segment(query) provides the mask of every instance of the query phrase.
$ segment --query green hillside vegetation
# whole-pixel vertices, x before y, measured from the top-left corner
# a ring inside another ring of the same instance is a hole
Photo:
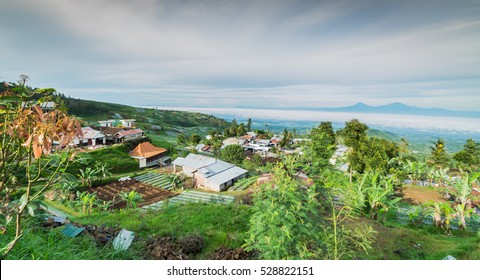
[[[182,134],[189,136],[195,133],[202,135],[206,135],[210,130],[221,131],[229,125],[227,121],[212,116],[199,113],[141,108],[117,104],[77,99],[58,95],[68,110],[68,113],[76,116],[82,119],[86,125],[96,125],[96,121],[111,119],[136,119],[136,126],[144,130],[154,145],[161,146],[175,144],[177,135]]]

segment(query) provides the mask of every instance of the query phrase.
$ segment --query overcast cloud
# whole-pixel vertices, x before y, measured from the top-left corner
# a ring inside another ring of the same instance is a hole
[[[164,1],[146,0],[140,1],[0,0],[0,78],[12,82],[21,74],[29,74],[32,86],[53,87],[66,94],[74,97],[136,105],[233,107],[238,106],[267,106],[278,108],[293,106],[322,107],[350,105],[359,101],[375,105],[400,101],[410,105],[479,111],[480,94],[480,1],[456,0],[416,1],[355,1]]]

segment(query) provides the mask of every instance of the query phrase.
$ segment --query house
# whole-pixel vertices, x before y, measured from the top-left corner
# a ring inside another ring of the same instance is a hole
[[[102,132],[106,137],[106,143],[109,144],[113,144],[117,143],[118,139],[114,138],[114,135],[119,132],[125,131],[125,129],[120,127],[105,127],[101,126],[99,127],[92,127],[95,129]]]
[[[195,146],[195,150],[199,152],[210,153],[211,146],[203,144],[197,144],[199,145]]]
[[[144,142],[139,144],[136,148],[129,153],[130,157],[137,159],[139,162],[139,167],[142,168],[151,166],[159,164],[161,162],[165,162],[169,158],[165,156],[167,151],[166,149],[157,147],[148,142]]]
[[[75,145],[84,146],[91,146],[93,147],[97,145],[105,145],[106,143],[106,135],[101,132],[90,127],[82,127],[81,129],[83,134],[84,135],[80,137],[76,137],[73,141]]]
[[[223,191],[234,184],[238,180],[245,177],[247,171],[241,168],[227,162],[213,158],[194,154],[190,154],[185,158],[179,157],[173,161],[174,167],[175,173],[177,166],[181,166],[184,174],[193,178],[194,185],[218,192]]]
[[[256,141],[256,144],[260,146],[261,147],[266,147],[270,146],[270,140],[268,139],[260,139]]]
[[[230,145],[239,145],[243,146],[245,144],[249,142],[243,139],[239,139],[235,137],[231,137],[224,140],[223,139],[223,143],[222,148],[224,148]]]
[[[135,119],[121,119],[117,120],[111,119],[110,120],[102,121],[98,121],[99,125],[103,127],[124,127],[131,128],[135,127]]]
[[[118,132],[113,136],[115,143],[120,143],[128,141],[130,141],[143,138],[144,136],[145,138],[145,133],[140,129],[134,129],[132,130],[122,131]]]

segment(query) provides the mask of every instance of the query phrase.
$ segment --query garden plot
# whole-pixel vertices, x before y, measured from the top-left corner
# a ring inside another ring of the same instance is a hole
[[[171,190],[173,189],[173,185],[169,179],[167,175],[154,172],[150,172],[136,177],[133,178],[138,181],[155,187],[160,188],[167,190]]]
[[[135,191],[142,196],[142,201],[138,203],[139,207],[159,202],[171,197],[175,196],[176,194],[167,190],[156,187],[153,187],[147,184],[133,180],[118,182],[114,182],[107,185],[94,188],[88,192],[96,192],[99,199],[106,201],[113,201],[113,205],[112,208],[123,208],[126,206],[126,202],[122,201],[119,194],[123,192],[128,192]]]
[[[421,223],[425,225],[433,225],[433,217],[431,213],[426,213],[419,207],[412,206],[410,207],[401,207],[396,210],[396,215],[397,221],[401,224],[405,225],[411,223]],[[465,219],[466,223],[467,230],[471,231],[476,232],[480,229],[480,216],[474,214]],[[455,218],[450,221],[450,225],[451,229],[456,230],[458,229],[458,218]],[[444,217],[441,218],[444,220]]]
[[[236,200],[234,196],[223,195],[203,192],[197,191],[186,191],[181,194],[171,198],[167,201],[160,201],[156,203],[142,207],[144,209],[151,210],[155,210],[159,209],[165,205],[166,203],[171,204],[176,204],[199,203],[214,203],[229,204]]]
[[[254,177],[245,178],[238,181],[231,187],[227,190],[230,191],[239,191],[248,189],[251,186],[255,183],[256,183],[259,176],[252,176]]]

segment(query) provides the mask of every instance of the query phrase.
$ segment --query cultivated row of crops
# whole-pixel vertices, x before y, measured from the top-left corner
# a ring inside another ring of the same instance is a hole
[[[251,176],[253,177],[244,178],[240,180],[237,181],[233,186],[228,189],[228,191],[237,191],[244,190],[248,188],[255,183],[259,177],[260,176]]]
[[[148,184],[152,186],[161,188],[167,190],[171,190],[173,189],[173,185],[171,181],[168,177],[167,175],[154,172],[149,172],[136,177],[134,177],[134,179],[140,182]]]
[[[149,205],[142,207],[144,209],[155,210],[159,209],[165,205],[177,204],[198,203],[215,203],[228,204],[233,203],[236,197],[232,196],[224,195],[209,193],[198,191],[189,190],[184,192],[179,195],[170,198],[170,199],[162,201]]]
[[[397,209],[396,213],[396,217],[399,223],[404,224],[415,223],[419,224],[432,225],[434,224],[434,219],[433,214],[422,210],[421,208],[413,206],[409,207],[402,207]],[[480,229],[480,216],[473,214],[469,217],[466,217],[465,220],[467,229],[475,232]],[[459,220],[456,216],[447,224],[451,229],[456,230],[459,228]],[[444,223],[447,220],[442,216],[441,218]]]

